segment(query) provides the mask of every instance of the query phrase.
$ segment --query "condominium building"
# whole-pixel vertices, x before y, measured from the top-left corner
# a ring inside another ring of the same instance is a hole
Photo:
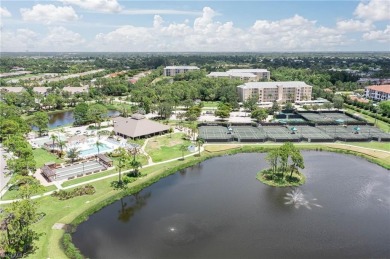
[[[231,69],[227,71],[233,73],[251,73],[259,77],[259,79],[265,79],[269,80],[270,78],[270,72],[268,70],[264,69]]]
[[[217,78],[224,78],[237,79],[248,82],[253,82],[261,80],[269,80],[270,78],[270,73],[268,70],[264,69],[232,69],[225,72],[211,72],[208,76],[208,77]]]
[[[199,70],[199,68],[195,66],[168,66],[164,68],[164,76],[174,76],[178,74],[185,73],[189,71]]]
[[[283,103],[284,102],[290,102],[295,103],[296,101],[311,100],[312,86],[308,85],[304,82],[298,81],[289,81],[285,82],[249,82],[242,85],[237,86],[237,88],[240,100],[242,102],[246,101],[248,98],[256,96],[258,97],[258,102],[273,102],[275,101]]]
[[[369,99],[376,100],[374,101],[390,100],[390,84],[386,84],[388,85],[375,85],[369,86],[365,88],[365,97]]]

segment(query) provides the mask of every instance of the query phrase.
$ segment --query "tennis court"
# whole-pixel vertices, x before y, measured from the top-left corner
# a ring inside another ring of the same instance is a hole
[[[264,126],[260,128],[262,128],[266,134],[268,139],[272,141],[278,142],[285,141],[297,142],[300,141],[300,137],[297,133],[293,134],[292,135],[292,131],[285,127],[281,126]]]
[[[302,140],[304,140],[310,142],[333,142],[334,140],[334,138],[319,129],[315,127],[307,126],[296,126],[298,135],[301,136]]]
[[[316,122],[334,123],[338,120],[346,123],[349,122],[357,122],[358,120],[343,113],[333,112],[306,112],[304,113],[299,113],[302,117],[309,121]]]
[[[232,134],[228,134],[229,132],[227,128],[228,127],[216,126],[202,126],[200,127],[199,128],[199,137],[203,139],[208,142],[226,142],[234,140]]]
[[[55,176],[56,174],[55,180],[65,180],[72,179],[76,177],[79,177],[93,173],[99,172],[106,169],[106,167],[98,162],[96,161],[88,161],[81,163],[77,164],[73,164],[69,166],[61,168],[55,169]]]
[[[370,140],[368,136],[369,135],[358,133],[358,134],[353,130],[354,126],[346,127],[338,125],[333,125],[335,126],[318,126],[317,128],[321,129],[323,131],[330,136],[332,136],[335,140],[346,141],[344,142],[351,141],[366,141]]]
[[[358,134],[364,135],[371,139],[379,141],[390,141],[390,134],[386,133],[382,131],[378,128],[372,126],[366,125],[361,125],[357,126],[348,126],[347,128],[350,132],[354,132],[358,131],[360,133]],[[357,128],[358,126],[358,130]]]
[[[232,126],[234,139],[240,142],[263,142],[265,141],[267,137],[263,129],[250,126]]]

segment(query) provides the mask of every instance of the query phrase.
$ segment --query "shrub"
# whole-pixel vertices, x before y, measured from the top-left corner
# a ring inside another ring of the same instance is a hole
[[[64,250],[65,253],[69,258],[74,259],[82,259],[84,258],[81,254],[79,250],[76,248],[72,242],[72,238],[70,234],[69,233],[65,233],[62,239],[62,243]]]
[[[90,195],[94,194],[95,193],[95,189],[93,185],[88,184],[82,187],[78,187],[70,191],[62,190],[57,191],[53,192],[51,196],[56,197],[57,197],[61,200],[65,200],[70,199],[77,196]]]

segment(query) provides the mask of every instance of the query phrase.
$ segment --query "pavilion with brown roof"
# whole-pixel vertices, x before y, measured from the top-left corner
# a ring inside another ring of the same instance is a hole
[[[118,117],[114,119],[114,130],[115,134],[121,136],[125,138],[140,138],[159,134],[168,133],[170,127],[154,121],[146,119],[143,115],[139,114],[135,114],[128,118],[122,117]]]

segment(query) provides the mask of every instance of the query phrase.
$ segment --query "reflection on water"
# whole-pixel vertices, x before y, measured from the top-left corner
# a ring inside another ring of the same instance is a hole
[[[147,204],[147,202],[146,204],[147,199],[151,197],[151,192],[147,192],[142,194],[140,192],[135,194],[134,195],[123,198],[120,199],[120,204],[121,204],[119,212],[118,219],[123,222],[128,222],[135,212],[139,210]]]
[[[171,259],[180,258],[235,258],[390,258],[390,231],[389,216],[390,182],[389,171],[357,157],[325,152],[303,152],[305,163],[304,173],[310,176],[305,184],[297,188],[273,188],[256,181],[256,173],[267,166],[264,154],[241,154],[210,159],[196,166],[163,179],[133,196],[126,197],[90,216],[89,220],[79,225],[73,236],[74,244],[89,258],[167,258]]]
[[[175,214],[170,216],[162,218],[155,223],[155,230],[153,233],[154,237],[160,239],[168,245],[173,246],[179,246],[186,245],[190,243],[195,242],[206,237],[208,232],[208,229],[206,225],[185,214]]]
[[[306,208],[311,210],[312,206],[318,207],[322,208],[322,206],[318,204],[314,203],[317,199],[315,198],[310,200],[310,202],[306,199],[305,198],[302,192],[298,189],[295,189],[289,193],[288,192],[284,198],[284,199],[288,200],[284,203],[287,205],[294,205],[295,208],[299,209],[301,206],[306,207]]]
[[[49,129],[73,124],[75,120],[74,117],[74,111],[72,110],[70,111],[66,111],[55,113],[49,114],[49,121],[48,125]],[[119,112],[114,110],[108,110],[107,116],[111,116],[110,117],[119,115]],[[38,129],[36,127],[32,127],[33,131]]]

